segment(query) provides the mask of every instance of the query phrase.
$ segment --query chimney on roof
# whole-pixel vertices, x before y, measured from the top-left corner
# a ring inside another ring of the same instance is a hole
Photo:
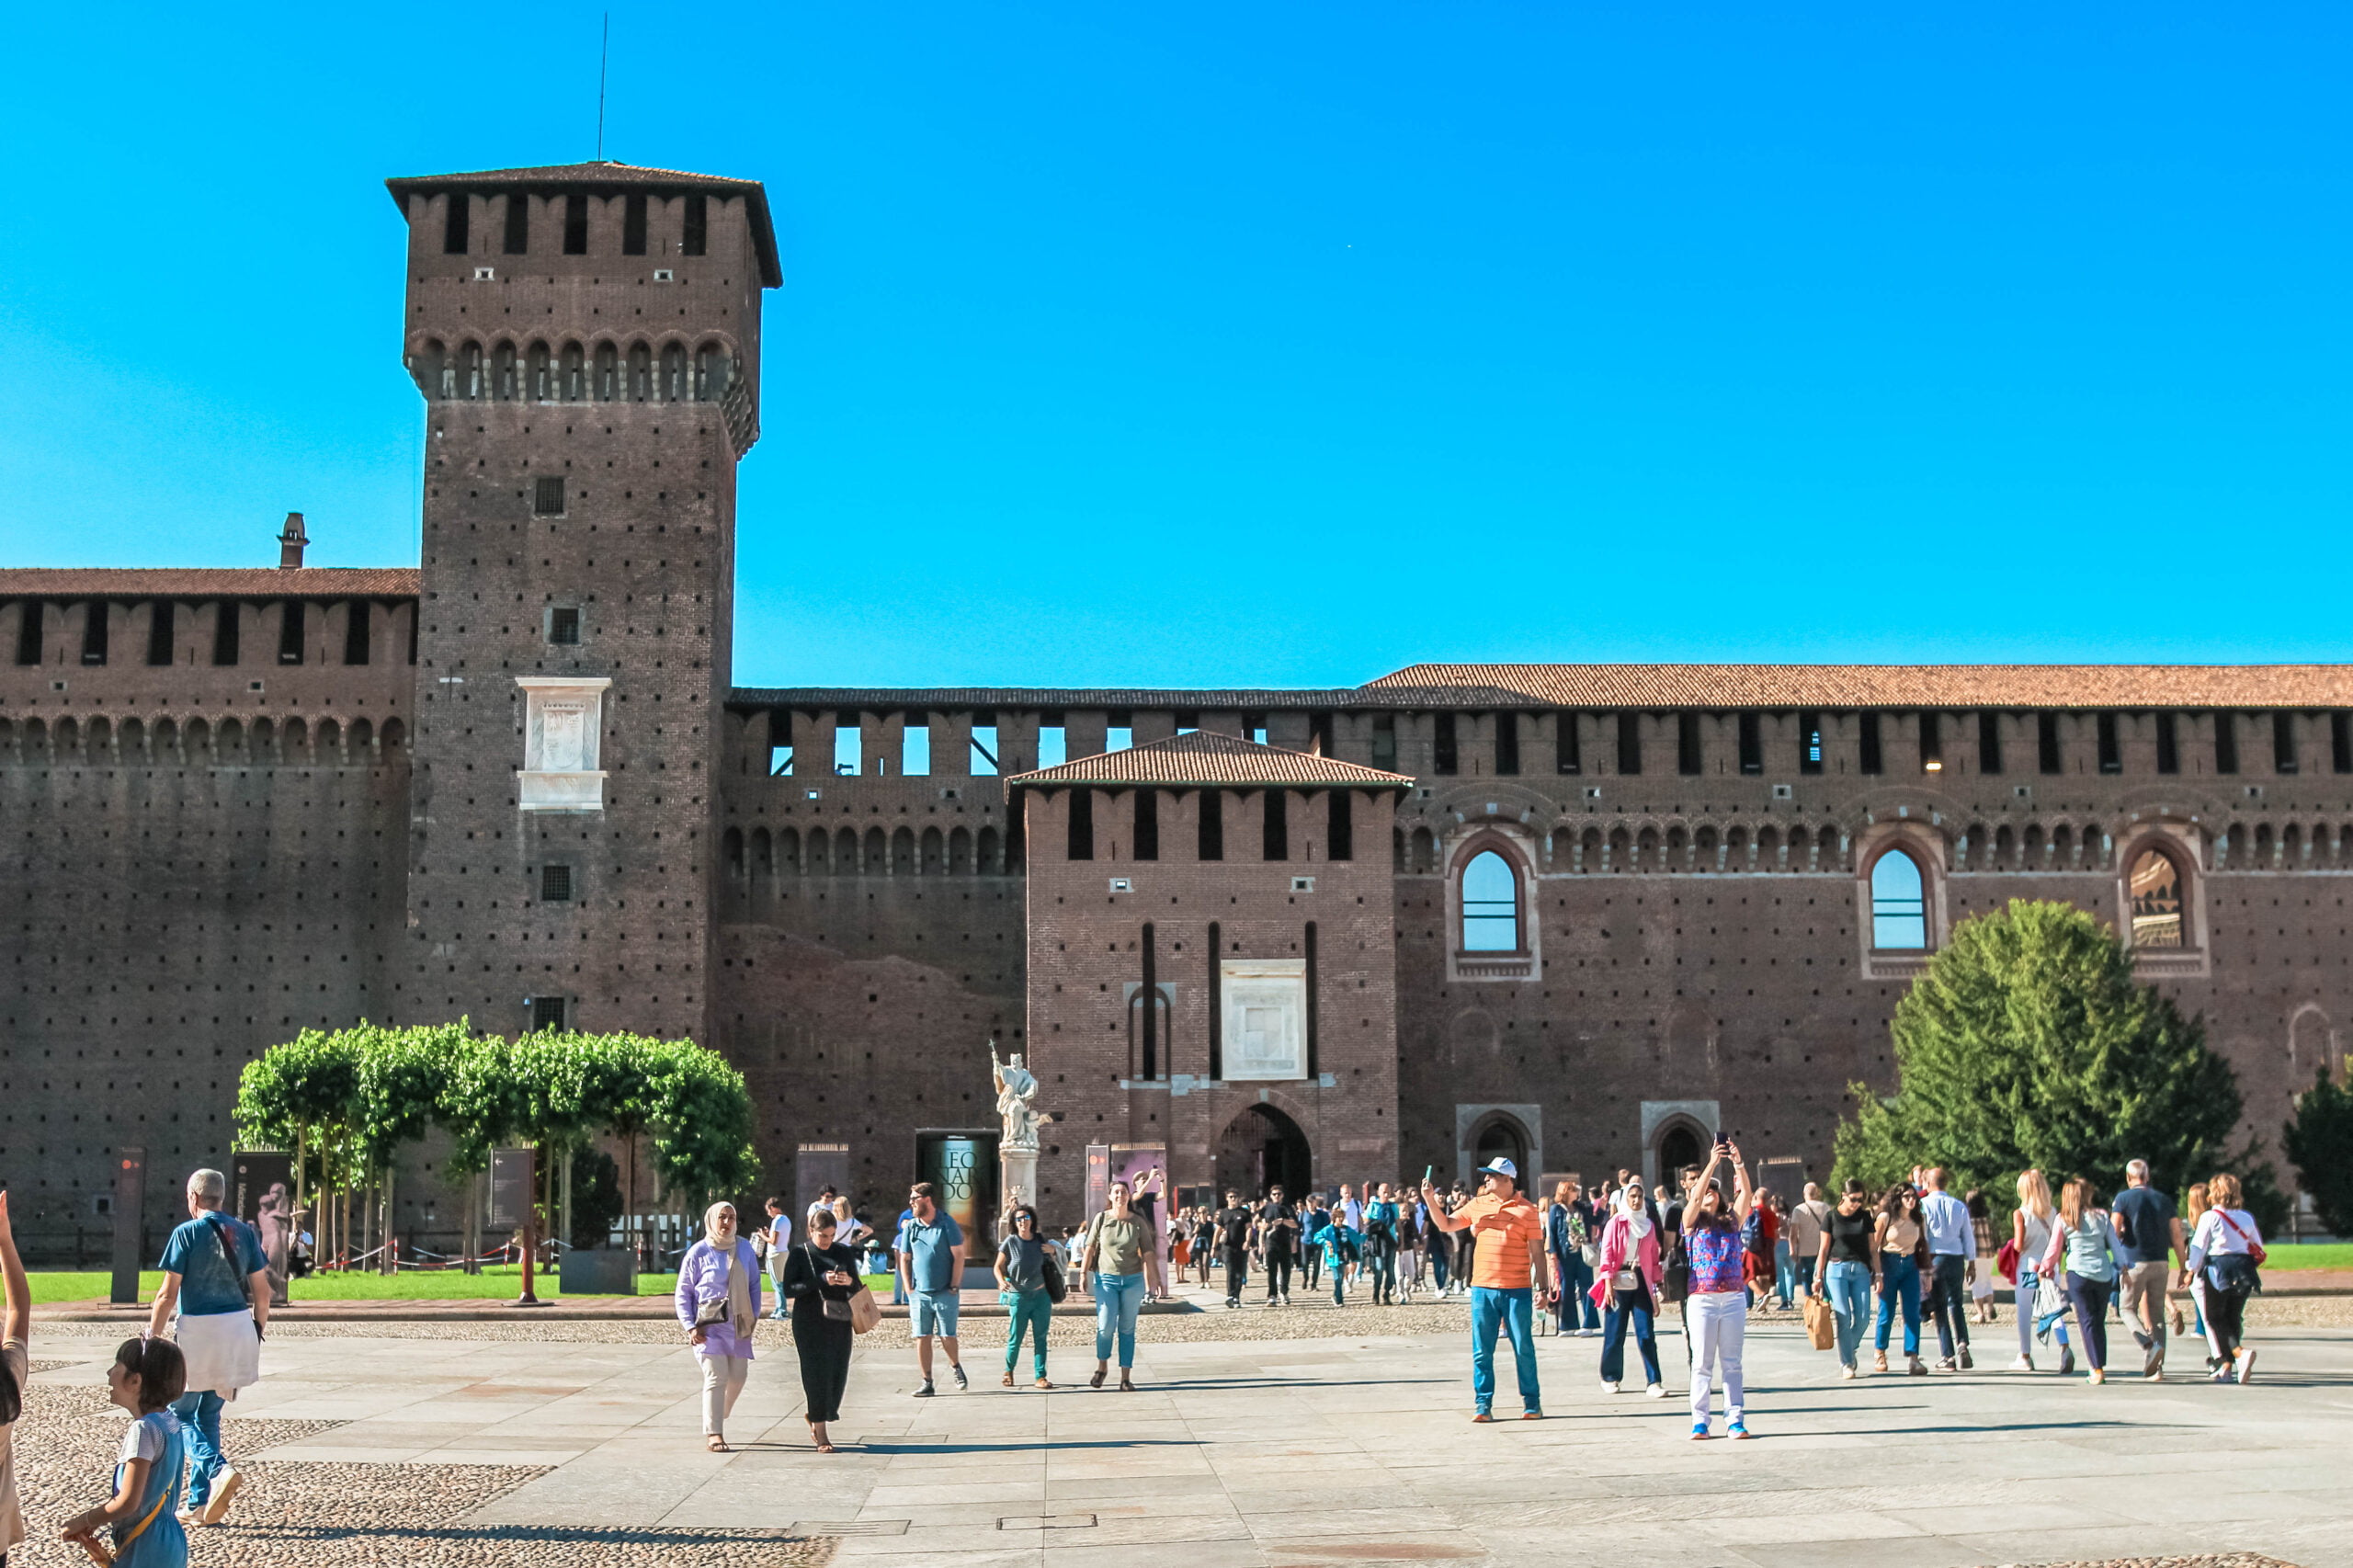
[[[287,515],[283,529],[278,539],[281,546],[280,570],[302,568],[304,552],[307,543],[303,513],[290,512]]]

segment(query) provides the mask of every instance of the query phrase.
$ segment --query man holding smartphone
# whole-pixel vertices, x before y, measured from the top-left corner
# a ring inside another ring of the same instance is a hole
[[[1473,1339],[1474,1423],[1491,1423],[1495,1385],[1494,1355],[1499,1329],[1509,1333],[1526,1420],[1542,1420],[1540,1391],[1532,1335],[1532,1311],[1537,1302],[1548,1304],[1557,1297],[1560,1282],[1556,1272],[1548,1279],[1542,1221],[1534,1205],[1518,1190],[1517,1165],[1508,1158],[1499,1158],[1480,1168],[1481,1193],[1451,1213],[1446,1211],[1427,1176],[1421,1191],[1433,1225],[1443,1232],[1469,1232],[1475,1246],[1470,1281]]]

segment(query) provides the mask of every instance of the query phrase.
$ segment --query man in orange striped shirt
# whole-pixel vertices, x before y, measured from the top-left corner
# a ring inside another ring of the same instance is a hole
[[[1481,1193],[1453,1213],[1447,1213],[1436,1190],[1426,1178],[1421,1192],[1433,1224],[1449,1233],[1472,1229],[1475,1246],[1471,1285],[1473,1344],[1474,1423],[1490,1423],[1495,1384],[1494,1356],[1499,1329],[1509,1333],[1526,1420],[1541,1419],[1540,1392],[1532,1336],[1532,1313],[1536,1301],[1549,1303],[1559,1295],[1558,1262],[1549,1257],[1542,1244],[1543,1226],[1535,1206],[1518,1192],[1517,1165],[1509,1158],[1499,1158],[1480,1169]]]

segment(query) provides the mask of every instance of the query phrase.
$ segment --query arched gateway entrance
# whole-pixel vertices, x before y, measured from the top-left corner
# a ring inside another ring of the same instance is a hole
[[[1312,1160],[1308,1141],[1293,1120],[1279,1109],[1262,1104],[1249,1107],[1230,1122],[1220,1136],[1216,1151],[1215,1177],[1219,1201],[1229,1189],[1241,1192],[1246,1199],[1263,1196],[1267,1187],[1279,1183],[1291,1199],[1306,1191],[1312,1179]]]

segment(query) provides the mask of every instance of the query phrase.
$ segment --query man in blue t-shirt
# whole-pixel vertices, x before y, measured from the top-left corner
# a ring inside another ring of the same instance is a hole
[[[912,1331],[915,1339],[922,1381],[915,1397],[931,1397],[935,1392],[932,1369],[934,1338],[940,1342],[960,1391],[970,1386],[961,1361],[957,1334],[966,1238],[955,1220],[938,1208],[934,1185],[920,1181],[911,1189],[908,1217],[902,1229],[899,1274],[912,1306]]]
[[[2180,1220],[2170,1197],[2150,1186],[2150,1169],[2145,1160],[2134,1159],[2127,1165],[2127,1188],[2113,1201],[2112,1217],[2121,1253],[2121,1312],[2145,1353],[2143,1374],[2148,1381],[2162,1381],[2167,1338],[2166,1304],[2169,1253],[2188,1257]]]
[[[219,1523],[243,1480],[222,1449],[221,1416],[225,1399],[257,1381],[259,1346],[272,1295],[267,1259],[256,1232],[243,1221],[219,1212],[226,1198],[226,1178],[219,1170],[202,1169],[190,1176],[186,1193],[190,1219],[173,1230],[160,1262],[165,1277],[151,1309],[148,1337],[162,1337],[176,1306],[178,1321],[176,1336],[188,1368],[184,1394],[170,1406],[189,1435],[190,1469],[185,1497],[185,1509],[206,1524]]]

